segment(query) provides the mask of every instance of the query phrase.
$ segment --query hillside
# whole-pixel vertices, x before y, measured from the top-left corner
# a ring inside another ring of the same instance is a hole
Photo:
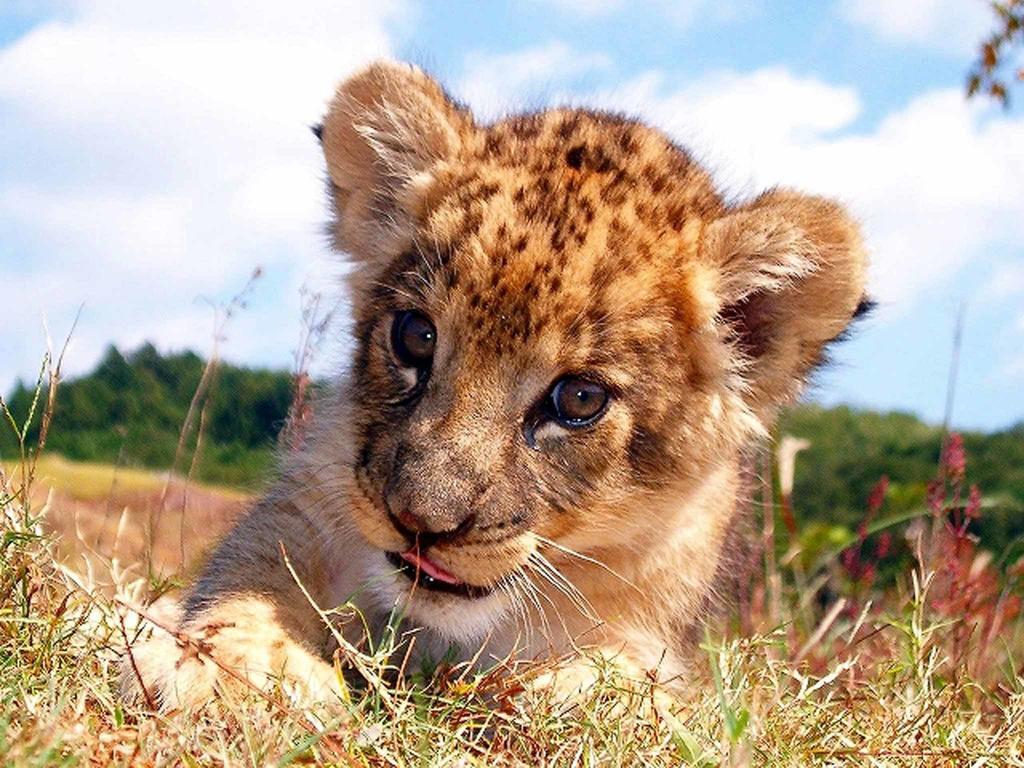
[[[805,405],[791,409],[783,418],[780,431],[808,439],[812,445],[797,458],[794,499],[798,522],[820,521],[852,528],[860,521],[872,486],[884,475],[890,479],[886,511],[897,512],[923,506],[927,483],[936,473],[941,431],[906,413],[882,413]],[[72,459],[151,468],[166,468],[173,462],[181,428],[206,363],[193,352],[162,355],[150,344],[124,354],[112,346],[91,374],[63,383],[47,449]],[[196,472],[199,479],[249,489],[258,489],[272,463],[272,450],[286,417],[292,393],[291,378],[288,372],[223,365],[219,367],[205,416],[203,445]],[[1007,542],[1024,531],[1018,512],[1024,503],[1024,423],[996,433],[964,433],[970,470],[968,481],[978,484],[992,503],[979,529],[987,540]],[[12,411],[20,417],[31,407],[32,388],[18,385],[10,398]],[[0,457],[11,457],[15,444],[6,432],[0,436]],[[179,460],[179,468],[188,469],[192,458],[188,454]]]
[[[172,466],[182,428],[205,367],[205,361],[193,351],[162,355],[152,345],[146,344],[124,355],[112,345],[90,374],[61,383],[47,449],[71,459],[160,469]],[[293,393],[289,373],[223,364],[217,368],[203,421],[203,442],[196,472],[198,479],[250,489],[258,486],[271,466],[273,445],[284,423]],[[34,385],[18,384],[9,399],[12,412],[21,419],[32,405]],[[0,435],[0,457],[10,457],[14,449],[14,438],[6,432]],[[192,457],[189,453],[179,458],[178,469],[189,469]],[[30,431],[30,443],[35,441],[35,433]]]
[[[789,410],[780,421],[780,433],[803,437],[812,444],[797,457],[793,497],[797,522],[826,521],[854,528],[862,518],[871,489],[883,476],[889,479],[885,513],[892,514],[924,507],[928,482],[935,477],[942,437],[940,428],[926,424],[911,414],[871,412],[842,407],[828,409],[805,404]],[[979,486],[989,504],[975,531],[997,552],[1024,533],[1024,517],[1020,513],[1024,505],[1024,422],[994,433],[962,432],[968,465],[967,482]]]

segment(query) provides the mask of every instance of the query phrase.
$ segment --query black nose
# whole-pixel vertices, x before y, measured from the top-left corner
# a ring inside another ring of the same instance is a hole
[[[415,544],[424,549],[434,544],[456,539],[464,535],[472,528],[476,521],[476,514],[470,514],[457,523],[456,527],[438,530],[433,528],[422,518],[407,510],[401,510],[396,513],[389,510],[388,515],[393,526],[409,540],[410,544]]]

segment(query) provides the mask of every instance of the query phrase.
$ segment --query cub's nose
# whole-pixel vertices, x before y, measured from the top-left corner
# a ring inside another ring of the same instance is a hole
[[[391,513],[392,522],[405,533],[420,533],[425,530],[424,521],[415,515],[405,510],[401,510],[396,513]]]
[[[449,515],[441,519],[418,515],[405,508],[396,512],[389,513],[392,524],[412,541],[416,540],[423,549],[434,543],[458,538],[468,532],[475,525],[476,514],[467,514],[460,520],[456,519]]]
[[[453,538],[467,532],[474,524],[487,484],[450,456],[439,451],[428,451],[402,446],[396,453],[395,466],[383,489],[384,502],[396,527],[410,536],[419,536],[421,541],[427,536],[436,540]]]

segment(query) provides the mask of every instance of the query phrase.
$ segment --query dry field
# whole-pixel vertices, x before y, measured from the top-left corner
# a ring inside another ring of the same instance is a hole
[[[62,562],[103,582],[107,564],[115,560],[126,567],[142,568],[151,563],[149,570],[154,577],[189,573],[244,509],[251,498],[233,489],[202,485],[165,473],[100,464],[70,461],[56,455],[46,455],[37,462],[31,502],[36,508],[48,508],[42,527],[53,539]],[[15,467],[7,466],[9,475]]]

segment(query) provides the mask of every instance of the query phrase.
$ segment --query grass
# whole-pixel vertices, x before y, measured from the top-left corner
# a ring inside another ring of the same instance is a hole
[[[105,463],[73,461],[51,453],[39,457],[36,463],[35,488],[44,491],[51,490],[73,496],[78,501],[107,502],[115,493],[160,494],[166,482],[168,473],[144,469],[120,467]],[[215,492],[228,500],[247,502],[250,496],[239,490],[225,486],[204,484],[205,489]],[[17,468],[17,462],[6,462],[3,469],[12,477]]]
[[[12,765],[248,765],[437,766],[742,765],[989,766],[1024,765],[1024,680],[1018,675],[1024,629],[1018,608],[1015,566],[996,567],[970,534],[970,522],[981,510],[980,498],[965,482],[965,463],[952,439],[928,502],[933,513],[900,531],[914,546],[915,564],[895,588],[879,589],[873,584],[874,562],[885,556],[871,521],[883,503],[884,491],[872,500],[858,542],[814,572],[803,571],[801,552],[767,538],[755,582],[736,616],[708,629],[692,687],[684,696],[672,695],[645,680],[630,679],[599,658],[591,659],[597,681],[587,693],[568,704],[537,683],[559,661],[477,674],[459,666],[417,671],[396,683],[386,647],[374,653],[351,650],[348,657],[358,672],[343,700],[316,710],[295,708],[283,691],[227,697],[194,716],[162,715],[122,705],[116,696],[119,656],[139,626],[139,615],[125,606],[145,604],[154,586],[145,570],[125,568],[123,558],[95,548],[89,569],[73,567],[45,520],[56,513],[55,494],[34,492],[32,485],[50,476],[73,484],[76,471],[84,473],[83,493],[96,505],[111,473],[38,460],[34,447],[0,477],[0,762]],[[153,477],[118,474],[122,486],[153,500]]]

